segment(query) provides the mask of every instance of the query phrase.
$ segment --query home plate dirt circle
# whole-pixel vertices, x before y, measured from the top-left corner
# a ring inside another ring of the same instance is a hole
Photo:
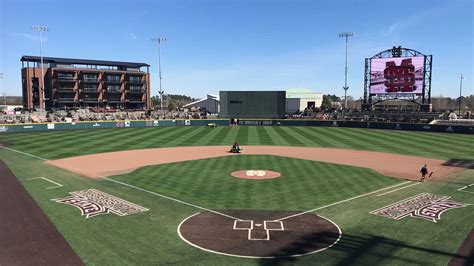
[[[340,228],[332,221],[326,218],[309,213],[304,214],[281,220],[280,219],[298,213],[286,211],[246,211],[234,210],[232,211],[218,211],[231,217],[229,217],[208,211],[197,213],[187,218],[180,223],[177,230],[180,237],[189,244],[197,248],[210,252],[230,256],[250,258],[278,258],[302,256],[322,251],[336,244],[342,235]],[[240,220],[231,218],[232,216]]]
[[[240,171],[235,171],[231,173],[231,175],[237,178],[248,179],[261,180],[278,178],[282,175],[278,172],[273,171],[269,170],[238,170]]]

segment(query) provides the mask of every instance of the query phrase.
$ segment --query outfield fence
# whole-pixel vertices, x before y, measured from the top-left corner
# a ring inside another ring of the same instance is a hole
[[[33,132],[88,129],[132,128],[145,127],[191,126],[206,126],[211,123],[221,126],[230,126],[230,119],[192,120],[180,120],[147,120],[125,121],[89,121],[65,123],[66,122],[56,123],[11,124],[0,124],[0,133],[12,133]],[[462,125],[440,125],[382,122],[346,121],[310,120],[294,120],[272,119],[241,119],[238,126],[304,126],[327,127],[339,127],[362,128],[417,131],[457,133],[466,134],[474,134],[474,127]]]

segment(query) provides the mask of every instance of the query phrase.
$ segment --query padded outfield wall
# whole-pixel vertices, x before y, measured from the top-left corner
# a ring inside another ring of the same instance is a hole
[[[271,119],[276,118],[283,118],[286,113],[286,91],[220,91],[220,117],[227,118],[235,118],[239,119],[244,118],[267,118]]]
[[[0,133],[15,133],[68,130],[87,129],[102,129],[140,127],[155,127],[178,126],[206,126],[210,123],[214,123],[220,126],[230,126],[230,119],[214,119],[212,120],[169,120],[127,121],[102,121],[63,123],[12,124],[0,124]],[[460,126],[438,125],[421,124],[399,123],[350,121],[335,121],[313,120],[295,120],[273,119],[241,119],[238,126],[305,126],[328,127],[342,127],[363,128],[380,129],[399,130],[454,133],[474,134],[474,127],[470,126]]]

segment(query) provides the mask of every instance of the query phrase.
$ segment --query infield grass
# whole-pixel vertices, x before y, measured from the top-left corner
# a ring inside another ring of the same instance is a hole
[[[231,156],[143,167],[124,175],[110,177],[113,179],[158,193],[212,209],[265,210],[299,210],[303,211],[362,194],[395,184],[401,181],[383,176],[374,171],[369,169],[268,155],[243,155]],[[249,180],[232,177],[231,171],[261,169],[276,171],[282,174],[279,178],[268,180]]]

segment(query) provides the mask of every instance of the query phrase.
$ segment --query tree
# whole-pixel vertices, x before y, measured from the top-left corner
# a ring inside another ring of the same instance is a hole
[[[168,100],[168,105],[167,107],[168,111],[172,111],[176,109],[177,105],[175,100],[171,99]]]
[[[322,110],[335,108],[333,107],[335,106],[340,106],[337,104],[332,104],[334,103],[341,102],[341,98],[335,95],[331,95],[327,94],[328,95],[323,95],[323,100],[321,106],[321,107]]]
[[[330,98],[330,97],[327,96],[329,95],[323,95],[323,99],[322,101],[321,108],[322,110],[329,109],[331,108],[331,104],[332,102]]]
[[[169,94],[171,95],[164,95],[164,99],[163,104],[164,108],[168,108],[169,104],[169,102],[174,101],[173,105],[174,109],[177,107],[181,107],[189,103],[198,100],[195,98],[193,98],[189,96],[183,95],[173,95]],[[153,106],[159,108],[161,99],[160,100],[160,95],[150,97],[153,103]]]

